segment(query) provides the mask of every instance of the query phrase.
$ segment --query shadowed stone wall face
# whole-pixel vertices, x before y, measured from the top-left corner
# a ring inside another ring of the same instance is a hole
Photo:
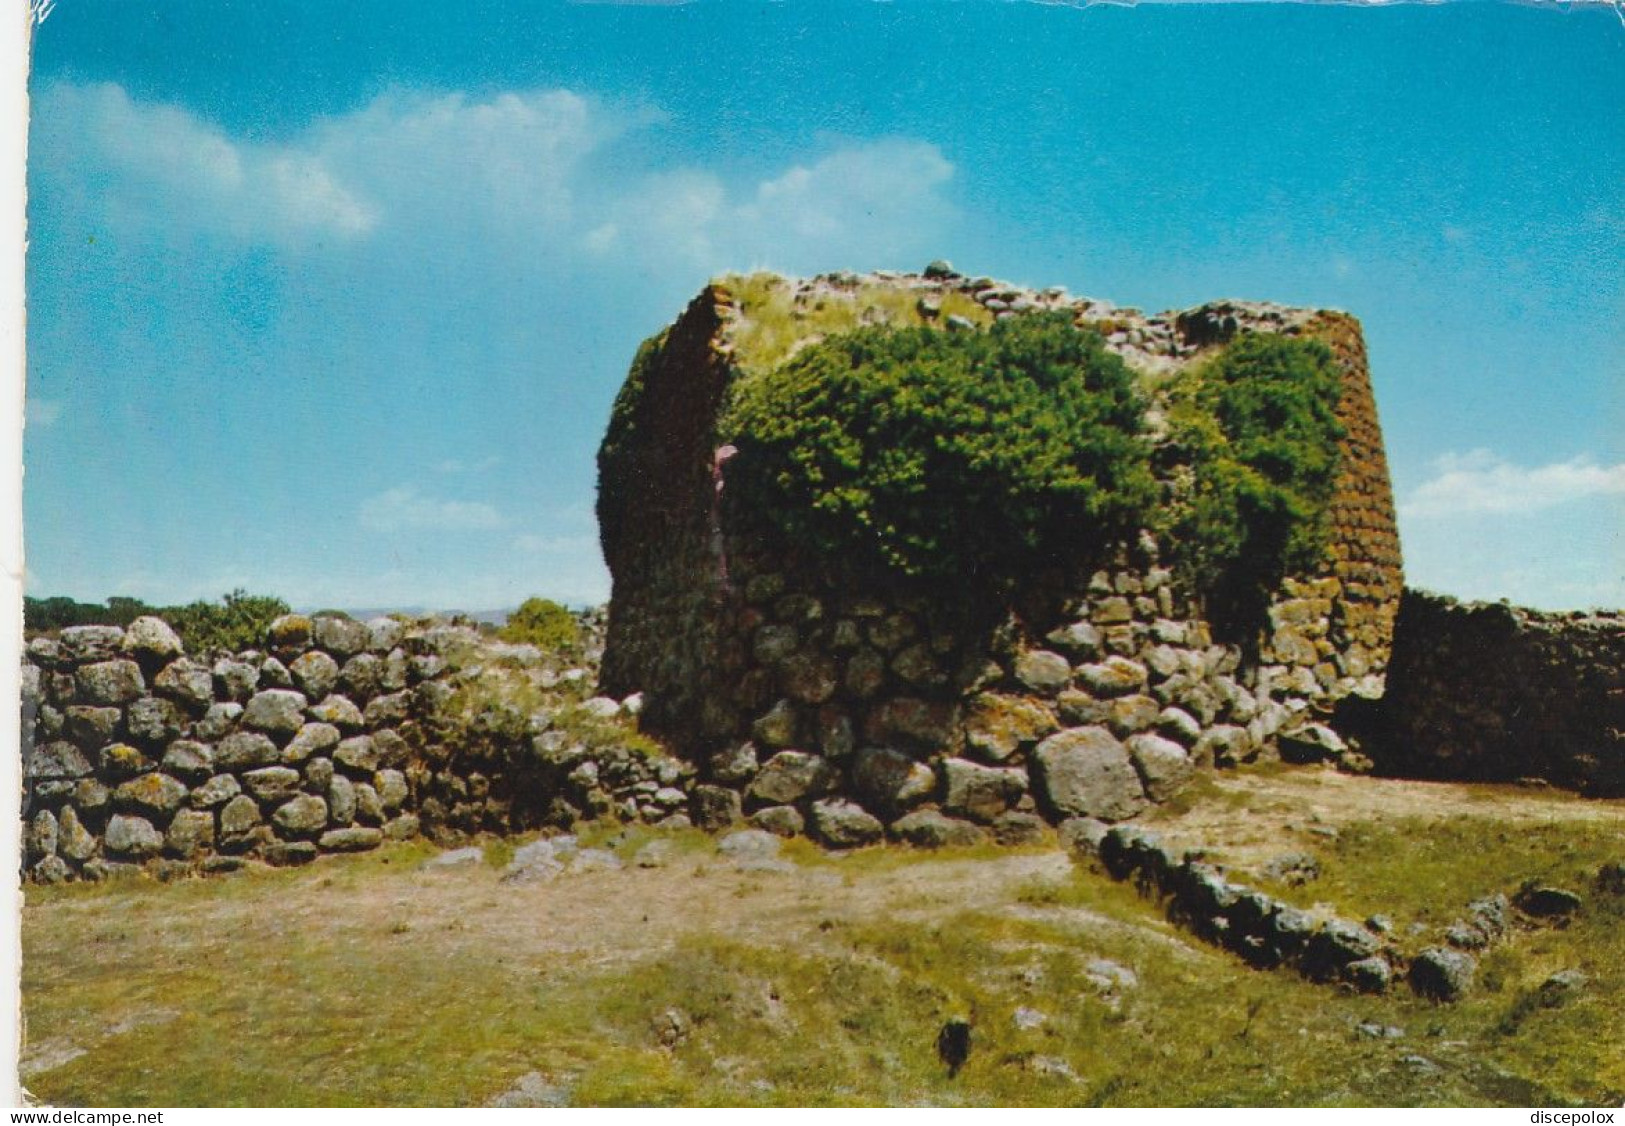
[[[614,585],[604,672],[607,691],[647,693],[646,725],[702,769],[698,820],[720,824],[744,815],[771,829],[807,830],[816,836],[1021,836],[1042,816],[1123,819],[1177,791],[1194,769],[1268,755],[1339,760],[1349,748],[1318,719],[1343,695],[1379,696],[1402,579],[1389,482],[1358,323],[1348,316],[1229,301],[1156,318],[1052,290],[1036,292],[961,277],[882,274],[787,281],[797,310],[870,299],[878,287],[901,291],[924,323],[942,323],[947,302],[973,300],[987,320],[1062,308],[1100,331],[1151,391],[1154,440],[1168,379],[1243,332],[1313,335],[1329,343],[1344,380],[1342,466],[1329,519],[1333,547],[1321,571],[1285,582],[1262,635],[1243,646],[1216,642],[1195,596],[1182,589],[1152,536],[1040,580],[1010,608],[923,594],[882,576],[854,574],[844,560],[804,558],[775,537],[762,516],[729,503],[716,423],[729,382],[742,376],[734,342],[749,316],[723,282],[708,288],[673,325],[643,374],[636,435],[606,440],[598,506]],[[884,321],[877,311],[859,308],[853,323]]]
[[[1381,709],[1386,728],[1371,749],[1379,770],[1408,776],[1499,781],[1536,778],[1598,796],[1625,796],[1625,612],[1545,613],[1499,604],[1465,603],[1415,590],[1406,592],[1399,614],[1387,695]]]

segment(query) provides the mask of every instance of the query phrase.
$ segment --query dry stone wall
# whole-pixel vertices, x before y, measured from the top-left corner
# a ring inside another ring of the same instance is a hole
[[[1539,779],[1597,796],[1625,796],[1625,611],[1545,613],[1498,603],[1468,603],[1413,590],[1406,592],[1400,613],[1380,734],[1369,742],[1379,770],[1408,776],[1495,781]]]
[[[692,767],[613,738],[622,709],[613,701],[588,698],[595,679],[587,667],[556,672],[533,647],[492,644],[467,625],[291,615],[272,623],[265,650],[187,656],[171,627],[157,618],[140,618],[127,628],[82,625],[29,643],[23,669],[24,868],[34,880],[100,879],[146,867],[161,875],[232,870],[254,860],[279,865],[303,864],[323,852],[368,851],[385,840],[519,831],[603,814],[659,822],[684,813]],[[609,738],[585,739],[547,710],[493,702],[469,714],[458,694],[500,682],[560,688],[571,714],[604,726]]]
[[[745,818],[776,832],[806,831],[830,844],[862,843],[886,835],[921,842],[1029,835],[1046,819],[1083,815],[1118,821],[1172,795],[1196,769],[1282,753],[1295,758],[1358,758],[1325,720],[1338,698],[1380,695],[1401,583],[1392,499],[1358,323],[1346,315],[1231,301],[1153,317],[1055,290],[1030,291],[937,268],[923,275],[837,275],[779,283],[790,291],[791,316],[816,320],[842,301],[854,305],[851,324],[880,322],[880,306],[912,308],[919,322],[963,332],[975,325],[947,309],[971,307],[985,322],[1043,310],[1069,309],[1139,373],[1150,396],[1153,437],[1165,423],[1161,396],[1171,376],[1247,331],[1316,336],[1330,345],[1344,380],[1342,469],[1331,513],[1333,549],[1322,569],[1284,583],[1261,636],[1225,644],[1212,635],[1198,599],[1180,585],[1149,533],[1111,557],[1047,578],[1012,607],[990,607],[852,572],[839,560],[805,558],[779,544],[760,516],[728,501],[727,458],[715,426],[730,383],[745,375],[751,311],[726,283],[712,284],[641,357],[622,399],[627,421],[606,440],[598,510],[614,585],[603,677],[608,692],[646,692],[649,727],[702,769],[695,817],[710,826]]]

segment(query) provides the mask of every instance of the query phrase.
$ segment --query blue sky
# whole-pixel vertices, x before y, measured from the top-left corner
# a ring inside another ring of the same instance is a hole
[[[1409,579],[1432,590],[1560,608],[1625,601],[1625,19],[1604,8],[1561,11],[1487,4],[1345,8],[1269,5],[1078,7],[1017,3],[431,4],[61,0],[34,38],[30,145],[29,372],[24,510],[29,593],[179,601],[244,587],[304,606],[498,608],[539,593],[579,604],[608,595],[593,522],[594,450],[636,342],[670,320],[708,276],[735,269],[917,268],[940,256],[969,271],[1162,310],[1229,295],[1349,309],[1364,321],[1400,511]]]

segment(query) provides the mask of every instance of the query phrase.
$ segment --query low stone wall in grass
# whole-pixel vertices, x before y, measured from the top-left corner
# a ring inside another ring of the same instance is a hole
[[[444,839],[481,831],[514,832],[604,814],[655,822],[687,808],[689,767],[618,736],[632,732],[614,701],[588,699],[595,680],[589,668],[558,670],[535,648],[490,642],[468,624],[289,615],[272,623],[264,650],[189,656],[171,628],[159,618],[139,618],[128,627],[80,626],[28,644],[23,671],[24,870],[34,880],[99,879],[144,865],[161,875],[232,869],[254,859],[280,865],[308,862],[322,852],[358,851],[422,834]],[[524,707],[480,696],[472,709],[463,694],[496,683],[526,689],[552,705]]]

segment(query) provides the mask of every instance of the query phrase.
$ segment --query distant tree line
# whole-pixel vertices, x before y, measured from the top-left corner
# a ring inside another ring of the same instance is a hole
[[[290,606],[280,598],[249,594],[239,588],[214,601],[198,601],[176,606],[152,606],[138,599],[119,596],[109,598],[105,604],[85,603],[66,597],[38,598],[24,597],[25,634],[30,637],[53,633],[69,626],[88,625],[128,626],[135,618],[151,615],[163,619],[174,628],[189,652],[195,653],[214,648],[240,650],[263,645],[267,625],[277,617],[290,612]]]

